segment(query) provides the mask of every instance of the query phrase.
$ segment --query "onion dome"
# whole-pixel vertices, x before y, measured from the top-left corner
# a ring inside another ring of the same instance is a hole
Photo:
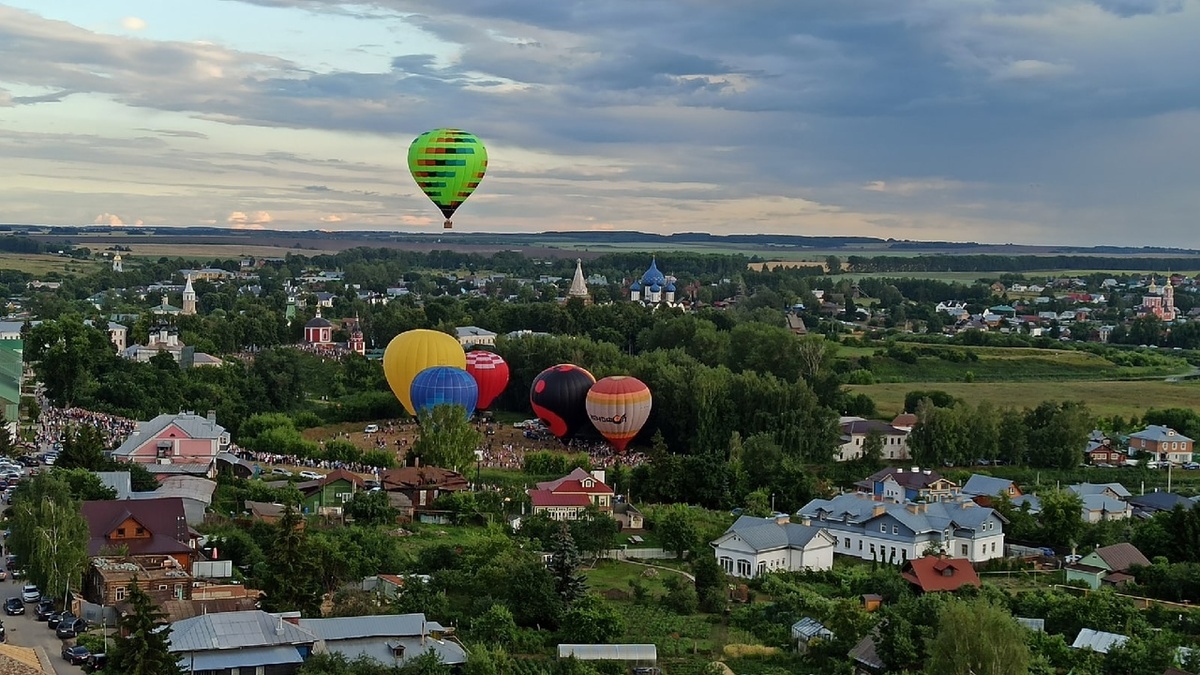
[[[656,259],[652,259],[652,263],[642,277],[641,282],[643,286],[661,286],[666,282],[665,275],[657,268]]]

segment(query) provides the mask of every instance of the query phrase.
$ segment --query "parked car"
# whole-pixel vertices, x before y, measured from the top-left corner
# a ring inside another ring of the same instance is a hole
[[[25,605],[21,598],[15,597],[9,597],[4,604],[4,610],[7,615],[12,616],[25,614]]]
[[[74,638],[81,634],[86,633],[88,629],[88,625],[85,619],[79,618],[73,618],[62,621],[55,630],[56,637],[60,639],[67,639]]]
[[[38,602],[41,598],[41,593],[37,586],[33,584],[25,584],[22,591],[22,600],[27,603],[31,603]]]
[[[69,646],[64,644],[61,652],[62,658],[72,665],[81,665],[85,663],[91,655],[89,650],[85,646],[79,645]]]
[[[91,654],[83,666],[84,673],[92,673],[102,669],[107,665],[107,656],[103,653]]]
[[[54,614],[58,611],[55,607],[54,602],[47,598],[43,598],[38,604],[34,616],[35,620],[40,621],[46,621]]]
[[[55,628],[63,622],[70,621],[78,617],[70,610],[65,610],[52,613],[47,619],[47,624],[49,628]]]
[[[1182,468],[1186,470],[1195,470],[1200,469],[1200,463],[1194,462],[1188,462],[1184,464],[1183,463]]]
[[[283,468],[277,467],[271,470],[271,474],[285,476],[289,477],[294,475],[292,471]]]
[[[311,480],[318,480],[323,478],[323,474],[314,471],[306,470],[299,473],[300,477],[305,478]]]
[[[369,434],[374,433],[379,433],[379,426],[376,424],[369,424],[365,427],[364,432]]]

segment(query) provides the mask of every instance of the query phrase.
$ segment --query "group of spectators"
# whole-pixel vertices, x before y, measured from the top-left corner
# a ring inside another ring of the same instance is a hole
[[[241,449],[237,454],[243,460],[260,465],[280,465],[319,469],[330,471],[341,469],[352,473],[378,475],[380,468],[359,462],[331,461],[322,459],[304,458],[288,455],[263,452],[252,452]]]
[[[35,438],[36,449],[44,451],[57,448],[63,441],[67,430],[76,427],[91,427],[100,430],[107,447],[117,447],[127,439],[137,428],[137,421],[113,415],[90,411],[80,408],[57,409],[45,402],[41,406]]]

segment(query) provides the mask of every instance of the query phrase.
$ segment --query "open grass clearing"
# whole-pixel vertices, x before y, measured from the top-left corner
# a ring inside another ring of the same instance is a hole
[[[42,276],[52,273],[56,273],[68,276],[92,272],[100,265],[109,263],[100,261],[80,260],[56,255],[44,254],[34,254],[0,253],[0,269],[20,271],[36,276]]]
[[[890,415],[902,411],[905,393],[920,389],[938,389],[976,404],[986,400],[997,407],[1025,408],[1033,406],[1045,400],[1075,400],[1085,402],[1094,413],[1101,416],[1143,414],[1151,408],[1189,408],[1200,412],[1200,383],[1188,382],[1168,382],[1159,380],[1114,381],[1108,380],[1084,381],[990,382],[912,382],[848,386],[849,391],[866,394],[872,398],[881,414]]]

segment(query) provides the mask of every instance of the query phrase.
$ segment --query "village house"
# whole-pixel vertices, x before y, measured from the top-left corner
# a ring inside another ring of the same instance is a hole
[[[1132,513],[1131,507],[1125,500],[1129,499],[1131,495],[1128,490],[1118,483],[1099,484],[1084,483],[1069,486],[1069,490],[1080,497],[1082,503],[1081,512],[1081,517],[1085,522],[1094,523],[1104,521],[1128,519]]]
[[[80,510],[89,528],[88,555],[92,557],[106,556],[114,551],[126,556],[164,555],[173,557],[181,569],[190,571],[193,562],[197,559],[198,535],[188,526],[182,500],[177,497],[159,499],[84,501]]]
[[[466,490],[470,485],[461,473],[438,467],[423,466],[425,467],[403,467],[385,470],[380,477],[382,490],[400,493],[410,500],[415,515],[434,511],[433,504],[440,495]]]
[[[941,555],[926,555],[906,563],[902,571],[902,577],[922,593],[941,592],[953,592],[965,586],[973,586],[977,588],[981,586],[980,578],[969,561],[961,558],[952,558]]]
[[[1012,500],[1022,497],[1023,493],[1015,481],[979,474],[972,474],[962,488],[961,493],[982,506],[992,506],[992,499],[998,496],[1003,495]]]
[[[770,572],[832,569],[836,540],[828,531],[818,527],[790,522],[789,517],[761,518],[743,515],[720,537],[710,543],[720,563],[727,574],[744,578],[751,578]]]
[[[476,346],[494,346],[497,335],[497,333],[475,326],[456,327],[456,337],[460,344],[465,348]]]
[[[280,616],[257,610],[247,610],[203,615],[179,621],[172,625],[169,650],[188,673],[196,675],[228,675],[233,672],[246,673],[269,673],[273,675],[294,675],[312,652],[318,638],[309,631],[299,627]]]
[[[227,450],[230,444],[229,434],[216,421],[215,413],[211,411],[204,417],[188,412],[173,414],[162,414],[147,422],[139,422],[138,427],[112,454],[115,459],[142,464],[154,474],[186,474],[215,478],[215,462],[217,455]]]
[[[1099,589],[1101,585],[1120,586],[1134,579],[1129,572],[1130,568],[1137,566],[1150,566],[1150,562],[1132,543],[1122,542],[1114,545],[1098,548],[1077,562],[1066,567],[1066,580],[1068,584],[1074,581],[1084,582],[1093,590]]]
[[[877,420],[867,420],[855,417],[841,419],[841,443],[835,460],[840,461],[848,461],[862,457],[866,441],[871,434],[876,434],[882,439],[881,458],[885,460],[906,460],[910,459],[907,441],[911,428],[905,429]]]
[[[864,480],[854,483],[858,492],[880,499],[900,502],[915,501],[934,501],[956,497],[960,491],[958,485],[942,477],[938,472],[929,469],[922,471],[918,466],[906,471],[903,467],[890,467],[881,470]]]
[[[356,493],[364,490],[364,480],[356,474],[338,468],[319,479],[297,483],[296,487],[302,494],[301,508],[303,513],[311,514],[341,516],[345,503],[351,500]]]
[[[1154,460],[1171,462],[1175,466],[1193,462],[1193,439],[1187,437],[1166,426],[1156,425],[1149,425],[1143,430],[1130,435],[1129,444],[1131,451],[1137,454],[1148,453]]]
[[[837,541],[836,553],[872,561],[901,564],[932,551],[940,551],[977,563],[1004,556],[1004,519],[1000,514],[965,498],[919,503],[911,502],[901,503],[863,494],[843,494],[830,499],[815,499],[801,508],[799,513],[804,523],[828,529]]]
[[[536,488],[528,491],[532,506],[533,514],[546,513],[555,520],[575,520],[579,517],[592,505],[601,512],[609,514],[613,513],[614,495],[612,488],[604,484],[605,474],[604,470],[586,471],[581,468],[577,468],[568,475],[555,480],[537,483]]]
[[[468,660],[467,651],[455,636],[455,629],[427,619],[423,613],[321,618],[301,618],[296,621],[297,626],[313,634],[316,638],[313,648],[314,653],[329,653],[340,654],[351,660],[364,655],[384,664],[402,666],[426,653],[433,652],[440,663],[453,667],[460,666]]]
[[[167,555],[145,555],[141,556],[100,556],[92,558],[84,584],[84,596],[91,603],[113,606],[126,600],[135,585],[156,600],[187,600],[191,598],[192,578],[189,572],[180,566],[175,557]]]

